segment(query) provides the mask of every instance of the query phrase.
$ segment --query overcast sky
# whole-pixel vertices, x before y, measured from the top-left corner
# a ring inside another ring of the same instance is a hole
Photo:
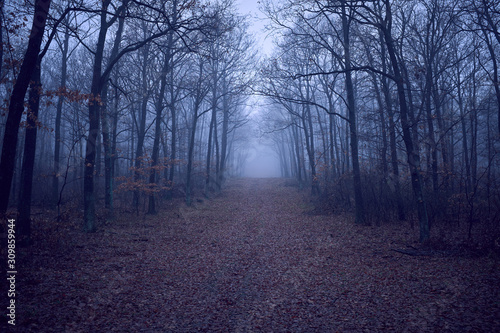
[[[263,50],[266,55],[270,55],[272,47],[272,43],[271,38],[266,38],[266,33],[264,29],[266,22],[265,16],[259,9],[258,0],[237,0],[236,4],[239,6],[240,13],[245,15],[247,14],[251,16],[250,24],[251,22],[250,32],[256,36],[256,40],[258,44],[258,50]]]

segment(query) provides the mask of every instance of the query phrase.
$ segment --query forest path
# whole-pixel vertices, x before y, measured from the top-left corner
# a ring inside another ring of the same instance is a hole
[[[240,179],[229,181],[221,194],[209,200],[196,200],[191,208],[179,201],[170,201],[158,216],[136,217],[131,215],[101,227],[96,234],[83,234],[76,225],[43,221],[34,225],[36,244],[24,258],[26,262],[18,270],[17,327],[20,332],[368,332],[500,331],[500,272],[498,261],[490,258],[434,257],[411,257],[389,250],[400,247],[417,235],[408,234],[406,226],[359,227],[340,215],[315,215],[305,194],[282,179]]]
[[[241,179],[230,182],[221,196],[213,200],[202,210],[180,210],[186,222],[187,234],[199,235],[192,246],[193,271],[204,271],[204,275],[195,283],[201,290],[206,308],[197,308],[195,313],[186,314],[183,323],[193,321],[185,327],[187,331],[193,327],[214,331],[247,332],[258,330],[269,331],[302,330],[309,331],[331,329],[331,323],[323,317],[335,312],[333,308],[335,300],[340,296],[331,280],[330,257],[315,253],[316,247],[329,239],[326,230],[318,230],[318,225],[307,227],[301,223],[305,204],[299,192],[281,179]]]

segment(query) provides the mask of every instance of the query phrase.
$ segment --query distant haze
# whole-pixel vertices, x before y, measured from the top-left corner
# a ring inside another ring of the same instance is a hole
[[[250,152],[250,155],[247,161],[243,175],[246,177],[261,178],[280,177],[279,164],[275,152],[273,152],[271,148],[265,145],[257,144],[254,149]]]
[[[245,165],[243,175],[246,177],[261,178],[280,177],[279,161],[275,152],[267,145],[262,143],[259,139],[255,138],[251,145],[252,147]],[[266,21],[265,15],[258,10],[259,5],[257,0],[238,0],[237,3],[240,13],[251,17],[250,22],[249,32],[255,35],[256,41],[258,45],[257,49],[261,51],[260,55],[270,55],[272,46],[271,38],[266,38],[266,34],[264,28]],[[253,121],[257,121],[259,108],[253,110]],[[257,96],[253,101],[260,100]]]

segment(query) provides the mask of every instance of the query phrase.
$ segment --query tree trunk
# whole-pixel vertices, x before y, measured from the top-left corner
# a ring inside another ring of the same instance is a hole
[[[407,152],[408,162],[410,169],[412,186],[417,205],[420,233],[420,242],[424,243],[429,240],[429,223],[426,204],[423,193],[419,151],[415,149],[411,129],[412,124],[409,121],[409,112],[406,99],[404,83],[395,50],[394,42],[392,36],[392,14],[389,0],[385,0],[386,12],[386,24],[383,28],[384,37],[386,42],[387,49],[392,66],[396,83],[400,108],[401,122],[403,133],[403,138]]]
[[[428,133],[430,153],[430,160],[432,179],[432,185],[433,191],[435,198],[437,198],[438,192],[438,171],[437,150],[437,146],[435,137],[434,122],[434,116],[432,113],[431,101],[433,82],[433,77],[432,64],[428,62],[426,73],[426,80],[424,92],[425,103],[425,107],[427,116]]]
[[[495,7],[491,8],[489,6],[493,6],[498,3],[495,1],[481,0],[482,8],[476,8],[480,21],[483,15],[487,23],[487,27],[483,27],[481,28],[485,36],[490,54],[492,58],[494,69],[494,73],[493,80],[498,106],[497,114],[498,118],[497,119],[498,131],[500,135],[500,84],[498,76],[498,72],[497,57],[495,57],[492,41],[488,42],[490,39],[486,36],[487,32],[491,32],[497,41],[500,46],[500,31],[498,27],[498,18],[496,23],[495,21],[495,17],[492,16],[492,11],[498,15],[498,10],[495,11]]]
[[[33,174],[35,158],[39,108],[40,102],[41,80],[41,60],[40,57],[35,68],[30,85],[29,98],[29,108],[27,118],[27,124],[25,132],[25,136],[23,160],[21,174],[20,190],[18,206],[19,217],[16,225],[17,229],[18,235],[25,238],[24,240],[29,244],[31,241],[30,237],[31,235],[31,203],[33,179]]]
[[[117,139],[109,134],[112,126],[112,131],[116,132],[115,124],[110,124],[110,120],[108,102],[108,90],[109,88],[108,77],[103,77],[102,80],[104,84],[102,90],[102,104],[101,108],[102,126],[102,138],[104,149],[104,161],[105,195],[105,207],[107,210],[107,219],[114,219],[114,199],[113,192],[114,188],[113,169],[114,169],[113,144]],[[119,21],[117,30],[110,57],[111,62],[117,56],[120,43],[121,43],[124,24],[124,16],[120,16],[118,20]],[[116,88],[115,90],[115,101],[116,99]]]
[[[292,127],[293,140],[295,149],[295,157],[297,169],[297,179],[299,183],[299,187],[302,189],[303,178],[302,173],[302,162],[300,150],[301,150],[299,137],[297,125],[293,124]]]
[[[350,37],[349,24],[345,6],[345,2],[342,2],[342,19],[343,41],[343,45],[346,76],[345,77],[345,82],[347,97],[347,103],[349,123],[351,152],[352,154],[353,178],[354,186],[355,208],[356,215],[355,220],[355,224],[366,224],[364,206],[362,192],[361,175],[359,161],[358,134],[357,130],[356,111],[354,89],[352,79],[350,51]]]
[[[58,204],[59,198],[59,187],[60,157],[61,135],[61,126],[62,110],[64,99],[64,97],[61,93],[58,97],[56,110],[55,129],[54,128],[55,134],[54,161],[54,168],[52,182],[52,201],[54,206]],[[62,50],[62,55],[61,76],[60,87],[64,89],[66,85],[67,73],[68,50],[69,46],[69,30],[66,26]]]
[[[173,68],[170,72],[170,103],[171,125],[171,138],[170,161],[170,167],[169,171],[168,180],[169,189],[167,193],[167,197],[170,198],[172,197],[172,191],[174,183],[175,170],[175,166],[177,155],[176,147],[177,135],[177,119],[174,92],[174,73]]]
[[[160,89],[158,94],[157,101],[155,107],[156,111],[155,128],[155,132],[152,155],[152,160],[150,173],[149,178],[149,184],[152,185],[156,183],[156,174],[157,176],[156,167],[158,164],[160,143],[161,127],[162,116],[163,108],[163,101],[165,96],[166,82],[166,78],[168,70],[169,70],[170,54],[169,50],[167,48],[167,53],[164,58],[164,63],[160,79]],[[149,199],[149,203],[148,214],[157,214],[155,199],[155,194],[150,192]]]
[[[186,174],[186,206],[190,206],[192,202],[192,183],[191,185],[192,175],[193,155],[194,151],[195,139],[196,127],[198,119],[198,107],[199,109],[198,101],[195,101],[194,111],[189,139],[188,150],[188,160]]]
[[[102,66],[105,42],[108,28],[108,24],[106,20],[107,14],[107,9],[111,0],[104,0],[102,3],[100,17],[100,27],[96,50],[94,57],[93,72],[91,88],[91,94],[94,100],[89,102],[89,131],[86,142],[84,173],[84,232],[96,232],[95,202],[94,179],[94,175],[96,156],[96,150],[97,138],[99,134],[100,108],[99,104],[101,96],[102,84],[101,76],[102,72]]]
[[[139,126],[137,130],[137,137],[138,135],[135,157],[134,168],[135,166],[134,175],[134,182],[138,182],[141,178],[140,169],[143,165],[143,160],[144,154],[143,149],[146,132],[146,128],[147,108],[149,96],[148,89],[148,83],[147,74],[149,50],[150,46],[149,45],[143,49],[143,60],[141,72],[142,77],[141,81],[142,87],[142,95],[141,106],[139,116]],[[134,190],[133,204],[138,214],[139,202],[139,189]],[[147,34],[146,30],[144,30],[144,34]]]
[[[210,122],[209,127],[208,142],[208,146],[206,160],[205,188],[204,190],[205,194],[205,198],[209,196],[211,178],[211,165],[212,151],[213,143],[214,129],[216,125],[217,101],[217,89],[218,77],[217,68],[214,68],[212,74],[212,92],[211,109],[212,109]]]
[[[187,167],[186,182],[186,203],[189,207],[192,202],[192,172],[193,160],[195,141],[197,121],[198,121],[199,115],[198,115],[200,106],[202,101],[202,88],[203,64],[203,60],[200,59],[199,68],[199,76],[195,93],[193,109],[193,116],[189,138],[188,145]]]
[[[332,181],[337,177],[336,166],[338,163],[338,149],[336,146],[336,141],[334,140],[335,136],[335,131],[334,116],[335,115],[331,114],[328,116],[329,122],[329,132],[328,130],[329,138],[330,162],[332,173],[331,177]],[[331,105],[330,110],[333,111],[333,105],[332,105]],[[337,157],[334,156],[334,154],[337,154]],[[329,102],[330,104],[334,104],[333,103]]]
[[[0,65],[0,80],[2,80],[3,59],[3,55],[4,51],[3,48],[4,44],[3,39],[3,20],[4,14],[3,10],[4,6],[4,0],[0,1]]]
[[[457,67],[457,80],[458,78],[457,87],[458,103],[460,115],[460,119],[462,135],[462,143],[463,157],[463,161],[465,165],[465,173],[466,171],[465,179],[465,183],[467,194],[472,190],[471,179],[470,175],[471,171],[469,155],[467,132],[466,119],[464,107],[463,97],[462,90],[462,82],[460,78],[460,71]]]
[[[24,98],[31,78],[37,64],[38,58],[43,37],[51,0],[35,0],[35,6],[34,17],[27,48],[19,74],[14,85],[10,99],[8,116],[6,122],[0,164],[0,215],[4,215],[7,211],[15,166],[18,137],[18,132],[24,108]]]
[[[227,87],[226,78],[224,75],[222,84],[223,88],[223,118],[221,140],[220,168],[217,183],[219,191],[220,190],[225,178],[226,158],[227,158],[228,150],[227,146],[228,144],[228,138],[229,116],[229,105],[227,93]]]

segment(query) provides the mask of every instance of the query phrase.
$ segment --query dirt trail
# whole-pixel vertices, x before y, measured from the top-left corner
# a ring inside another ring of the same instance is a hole
[[[243,179],[230,181],[220,196],[207,200],[196,200],[192,208],[179,202],[170,202],[159,216],[142,218],[131,217],[101,227],[98,233],[89,235],[67,225],[55,229],[35,225],[36,245],[26,257],[27,261],[19,272],[18,332],[361,332],[365,331],[424,332],[444,331],[463,332],[500,330],[500,277],[498,260],[489,258],[413,257],[390,251],[392,247],[402,246],[415,236],[408,233],[406,226],[358,227],[342,216],[311,214],[311,206],[298,189],[279,179]]]
[[[196,283],[202,289],[198,296],[202,295],[204,307],[196,309],[200,312],[186,318],[201,329],[222,331],[247,332],[258,330],[269,331],[295,331],[328,330],[334,328],[324,316],[334,312],[332,306],[338,296],[329,280],[327,271],[323,271],[314,255],[315,239],[320,235],[307,230],[298,223],[303,214],[303,202],[296,189],[284,186],[284,180],[268,179],[246,179],[232,182],[221,197],[214,200],[201,214],[197,211],[182,214],[190,222],[188,234],[201,234],[193,251],[193,256],[201,255],[201,260],[194,260],[195,270],[204,270],[206,275]],[[189,331],[193,326],[187,325],[184,330]]]

